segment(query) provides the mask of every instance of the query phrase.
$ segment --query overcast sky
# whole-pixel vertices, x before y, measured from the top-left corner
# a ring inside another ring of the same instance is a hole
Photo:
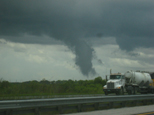
[[[70,79],[74,80],[87,79],[93,79],[98,76],[105,78],[105,74],[109,74],[109,70],[112,69],[112,72],[120,72],[124,73],[129,70],[139,70],[154,71],[154,4],[154,0],[85,0],[0,0],[0,78],[10,81],[14,81],[41,80],[44,78],[48,80],[65,80]]]

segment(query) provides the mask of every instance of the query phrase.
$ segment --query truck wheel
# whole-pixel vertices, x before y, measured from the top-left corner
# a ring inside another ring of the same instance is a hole
[[[153,90],[152,88],[151,93],[154,94],[154,89]]]
[[[133,91],[134,96],[137,92],[136,88],[134,86]]]
[[[108,92],[105,92],[105,95],[108,95]]]
[[[129,90],[128,93],[130,95],[134,94],[133,93],[133,90]]]
[[[120,95],[124,95],[124,91],[122,87],[119,92]]]
[[[116,95],[124,95],[124,91],[122,87],[119,92],[116,92]]]
[[[128,94],[130,95],[130,90],[128,90]]]

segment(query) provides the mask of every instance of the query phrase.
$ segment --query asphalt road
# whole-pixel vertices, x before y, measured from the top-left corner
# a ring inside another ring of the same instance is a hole
[[[71,114],[66,114],[69,115],[154,115],[154,105],[147,105],[145,106],[128,107],[115,109],[103,110],[88,112],[75,113]]]
[[[135,115],[154,115],[154,110],[153,112],[149,112],[137,114]]]

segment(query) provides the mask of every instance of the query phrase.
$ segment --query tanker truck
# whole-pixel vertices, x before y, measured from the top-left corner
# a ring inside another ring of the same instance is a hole
[[[138,71],[128,71],[124,74],[120,73],[110,74],[110,78],[107,82],[107,83],[103,88],[103,90],[106,96],[107,95],[110,93],[115,93],[116,95],[120,95],[126,93],[127,93],[131,95],[132,94],[136,94],[137,92],[143,94],[150,93],[154,93],[154,72]]]
[[[107,95],[111,93],[115,93],[116,95],[120,95],[124,94],[125,90],[125,78],[123,73],[113,73],[113,75],[110,71],[110,78],[107,82],[107,83],[103,88],[103,92],[104,90],[105,95]]]
[[[154,93],[154,74],[153,72],[141,71],[128,71],[124,74],[125,78],[125,88],[127,93],[130,94],[136,94],[138,92],[142,94],[150,93]]]

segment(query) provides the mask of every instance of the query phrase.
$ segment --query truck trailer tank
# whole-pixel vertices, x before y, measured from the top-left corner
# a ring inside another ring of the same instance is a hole
[[[149,73],[140,72],[128,71],[125,73],[126,83],[128,85],[136,85],[141,87],[142,86],[149,86],[149,84],[153,82]]]

